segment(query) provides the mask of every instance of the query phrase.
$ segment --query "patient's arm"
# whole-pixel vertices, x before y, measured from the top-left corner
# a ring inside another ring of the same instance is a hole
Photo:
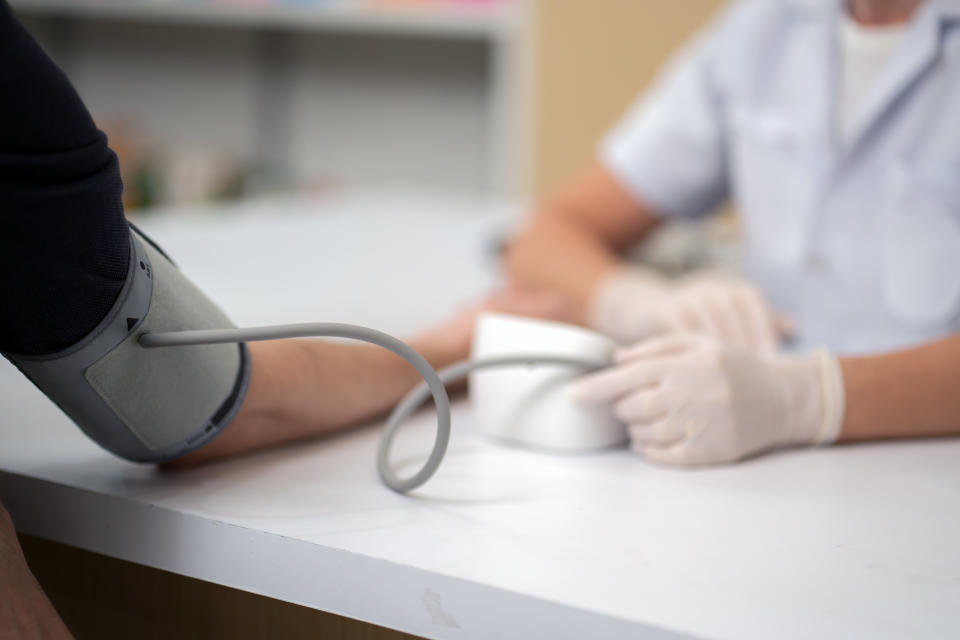
[[[348,427],[386,412],[421,380],[419,374],[399,356],[379,347],[321,340],[284,340],[248,343],[251,355],[251,380],[246,398],[237,416],[225,430],[209,444],[165,466],[184,466],[321,435]],[[562,320],[570,318],[567,304],[555,295],[514,292],[502,293],[409,341],[436,369],[467,358],[475,317],[481,310],[493,310]]]
[[[249,390],[239,413],[225,430],[209,444],[165,466],[178,466],[220,458],[284,443],[309,438],[344,428],[384,412],[420,380],[416,371],[399,356],[374,346],[336,343],[322,340],[285,340],[248,343],[251,357],[251,376]],[[436,368],[454,362],[456,356],[428,337],[410,342]]]
[[[945,339],[907,350],[882,355],[841,359],[846,395],[846,411],[840,441],[856,441],[894,438],[954,435],[960,433],[960,334]]]

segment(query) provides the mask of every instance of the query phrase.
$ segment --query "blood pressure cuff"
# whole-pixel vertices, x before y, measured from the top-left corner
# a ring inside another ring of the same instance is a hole
[[[234,327],[225,314],[178,270],[168,257],[134,228],[130,233],[130,257],[125,284],[109,313],[89,334],[66,350],[43,356],[4,354],[97,443],[118,456],[134,461],[160,462],[176,458],[206,444],[230,423],[245,397],[251,369],[246,345],[228,344],[142,348],[137,339],[144,333]]]

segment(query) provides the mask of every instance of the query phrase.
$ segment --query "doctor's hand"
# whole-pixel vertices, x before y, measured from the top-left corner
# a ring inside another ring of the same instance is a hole
[[[638,268],[626,268],[615,273],[603,282],[591,306],[589,322],[596,329],[624,344],[672,332],[689,332],[707,335],[725,344],[740,346],[758,352],[771,353],[777,350],[783,337],[789,334],[788,324],[772,310],[757,287],[742,278],[714,272],[698,273],[673,282],[649,270]]]
[[[613,403],[617,417],[627,424],[632,448],[654,462],[690,466],[729,463],[778,447],[834,443],[840,432],[844,409],[844,388],[837,359],[822,350],[805,356],[761,354],[695,334],[673,334],[618,350],[613,367],[583,378],[574,389],[575,395],[585,403]]]

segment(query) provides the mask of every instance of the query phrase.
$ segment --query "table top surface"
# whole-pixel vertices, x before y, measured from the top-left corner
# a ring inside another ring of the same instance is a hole
[[[121,461],[98,449],[5,361],[0,372],[0,496],[23,531],[121,558],[433,638],[551,637],[849,638],[944,637],[960,635],[960,440],[873,444],[774,454],[732,467],[689,471],[655,467],[624,450],[560,456],[489,442],[473,430],[468,400],[457,401],[450,450],[436,477],[410,497],[399,496],[379,485],[373,464],[380,423],[319,440],[181,472],[166,472]],[[491,250],[511,207],[406,195],[249,203],[190,215],[149,218],[139,221],[240,325],[326,320],[363,323],[405,335],[494,287],[498,277]],[[432,414],[424,413],[414,418],[399,439],[397,460],[411,465],[424,458],[433,434]]]

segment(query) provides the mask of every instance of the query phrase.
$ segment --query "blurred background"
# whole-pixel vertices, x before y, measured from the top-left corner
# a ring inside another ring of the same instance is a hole
[[[122,160],[129,209],[221,200],[262,194],[375,189],[442,191],[471,198],[504,197],[527,203],[564,180],[590,159],[598,139],[653,77],[661,62],[722,4],[722,0],[686,0],[676,3],[628,0],[12,0],[17,13],[70,76]]]

